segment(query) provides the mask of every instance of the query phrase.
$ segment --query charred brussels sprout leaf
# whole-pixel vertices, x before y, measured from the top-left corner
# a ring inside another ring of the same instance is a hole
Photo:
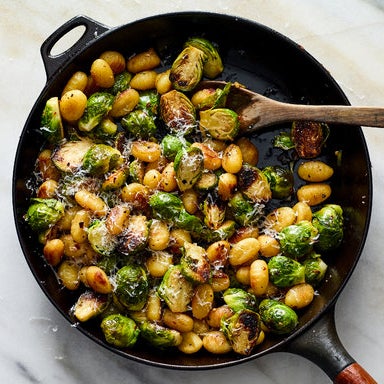
[[[193,187],[202,174],[204,167],[204,157],[202,152],[200,148],[194,147],[189,147],[189,148],[180,150],[177,154],[174,161],[174,167],[176,174],[176,180],[179,188],[181,192],[182,192]]]
[[[144,321],[144,322],[140,324],[141,337],[142,337],[155,347],[160,348],[167,348],[177,346],[182,342],[182,338],[181,333],[173,329],[167,328],[157,323],[148,321]]]
[[[140,333],[139,329],[135,322],[131,319],[127,317],[120,314],[113,314],[104,318],[101,323],[101,328],[105,338],[108,343],[117,347],[122,348],[128,348],[133,346],[136,342]]]
[[[182,272],[182,267],[179,265],[173,265],[168,269],[163,278],[159,286],[158,291],[159,296],[163,299],[169,308],[173,312],[185,312],[188,308],[188,306],[192,298],[193,292],[193,286],[191,282],[186,279]]]
[[[104,92],[95,92],[88,98],[86,108],[83,115],[80,119],[78,125],[79,130],[82,131],[89,132],[99,124],[103,118],[112,108],[114,97],[112,94]]]
[[[213,108],[215,109],[201,110],[200,113],[200,129],[203,134],[218,140],[228,140],[232,141],[237,135],[239,131],[239,118],[236,112],[230,109],[226,108]]]
[[[162,140],[160,146],[161,144],[162,153],[168,160],[173,161],[176,155],[180,150],[189,148],[190,147],[190,143],[183,137],[178,136],[174,135],[166,135]]]
[[[269,166],[265,167],[262,171],[266,177],[269,183],[272,193],[272,197],[277,199],[281,199],[288,198],[292,194],[293,190],[294,180],[292,171],[279,165]]]
[[[183,275],[189,280],[194,283],[203,283],[207,282],[210,276],[210,266],[208,258],[206,253],[204,249],[198,245],[185,242],[182,252],[180,263]]]
[[[46,230],[52,226],[63,216],[64,212],[64,205],[59,201],[55,199],[47,199],[33,198],[24,218],[29,225],[33,231],[40,232]]]
[[[169,77],[174,88],[177,90],[185,92],[193,90],[200,81],[202,79],[204,63],[206,59],[205,53],[202,50],[190,45],[185,47],[175,60],[172,65]]]
[[[107,256],[111,255],[117,245],[117,241],[115,237],[111,235],[107,228],[104,220],[96,220],[88,227],[88,240],[92,248],[97,252],[102,255]]]
[[[149,91],[144,91],[140,92],[139,101],[136,107],[138,109],[144,110],[145,111],[149,114],[153,116],[157,116],[159,109],[160,97],[157,91],[151,90],[147,90]]]
[[[342,208],[338,205],[334,204],[327,204],[322,208],[318,211],[313,214],[312,222],[314,227],[318,230],[319,235],[318,240],[314,247],[320,251],[328,251],[337,248],[341,244],[343,237],[343,212]]]
[[[313,248],[314,243],[317,239],[318,234],[318,230],[314,227],[310,221],[302,221],[297,224],[290,225],[282,229],[282,231],[278,234],[278,238],[280,243],[281,252],[285,255],[295,258],[299,258],[310,252]]]
[[[305,282],[305,268],[302,264],[297,261],[285,256],[279,255],[271,258],[268,263],[268,266],[270,281],[278,287],[284,288],[285,287],[289,287],[301,283]]]
[[[116,149],[108,145],[104,144],[93,144],[85,154],[83,160],[82,166],[84,170],[92,175],[102,175],[106,173],[114,168],[121,163],[122,157],[121,153]]]
[[[226,304],[232,309],[236,312],[246,309],[254,311],[257,311],[258,307],[258,302],[256,297],[251,293],[245,291],[245,290],[238,288],[228,288],[223,294],[223,298]]]
[[[238,189],[250,200],[255,203],[265,203],[269,201],[272,197],[272,192],[267,179],[260,169],[254,166],[247,164],[243,164],[242,168],[238,174]]]
[[[292,140],[290,133],[284,132],[282,132],[274,138],[274,142],[273,143],[274,147],[279,148],[283,150],[287,150],[294,149],[295,147],[295,145],[293,141]]]
[[[42,113],[40,129],[43,135],[50,143],[55,144],[59,143],[60,141],[64,139],[64,130],[61,117],[58,97],[53,97],[48,99]]]
[[[194,105],[186,95],[176,90],[172,90],[160,96],[160,115],[163,121],[170,131],[178,135],[187,135],[193,132],[196,127],[196,113]]]
[[[136,311],[141,310],[144,306],[146,302],[149,291],[149,285],[145,271],[141,266],[134,264],[123,266],[116,274],[116,281],[115,294],[118,300],[123,306],[129,310]]]
[[[298,317],[295,311],[286,305],[278,301],[270,299],[264,299],[259,306],[259,313],[262,321],[265,326],[272,332],[278,334],[286,334],[291,332],[297,327],[298,323]]]
[[[235,352],[244,355],[249,355],[256,344],[260,333],[261,327],[260,317],[259,314],[251,310],[246,309],[242,309],[230,317],[221,319],[221,329]]]
[[[218,51],[214,45],[209,41],[203,38],[199,37],[193,37],[188,40],[185,45],[188,46],[193,46],[199,49],[204,52],[206,59],[203,66],[203,75],[209,78],[212,79],[216,77],[223,72],[224,67],[220,56]]]
[[[121,119],[121,124],[126,131],[138,139],[147,139],[153,136],[156,132],[157,128],[153,115],[149,113],[145,110],[140,109],[136,109]]]

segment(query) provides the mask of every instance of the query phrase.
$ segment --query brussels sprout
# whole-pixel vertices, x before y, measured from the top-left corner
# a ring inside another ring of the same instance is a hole
[[[108,306],[110,302],[110,297],[107,295],[100,294],[93,291],[86,291],[80,295],[74,307],[73,315],[80,321],[84,322],[102,313]]]
[[[108,343],[115,346],[119,348],[128,348],[133,346],[136,342],[140,333],[139,329],[135,322],[131,319],[123,315],[119,314],[113,314],[104,318],[101,323],[101,328],[105,338]]]
[[[140,324],[140,331],[141,336],[151,344],[156,347],[161,348],[165,348],[178,346],[182,341],[182,336],[179,331],[173,329],[167,328],[155,322],[145,321]]]
[[[117,238],[110,233],[107,228],[104,220],[94,220],[88,228],[88,240],[92,248],[97,252],[102,255],[107,256],[111,255],[115,248],[117,244]]]
[[[188,231],[195,235],[200,235],[204,229],[203,223],[202,222],[197,216],[190,214],[184,209],[182,209],[177,217],[174,218],[173,222],[177,227]]]
[[[168,160],[173,161],[177,153],[181,150],[190,147],[190,143],[183,137],[167,134],[169,135],[165,135],[160,144],[162,151],[162,153]]]
[[[110,94],[116,95],[121,92],[122,92],[127,89],[132,78],[132,74],[126,71],[125,71],[116,75],[114,85],[109,90]]]
[[[101,141],[106,142],[113,139],[116,135],[118,131],[118,127],[117,124],[107,117],[104,117],[101,121],[88,135],[90,137],[96,141],[97,140]]]
[[[189,148],[180,150],[177,154],[174,161],[174,167],[176,174],[176,180],[180,191],[182,192],[193,187],[202,174],[204,167],[204,158],[203,153],[200,148],[194,147],[189,147]]]
[[[251,225],[256,223],[263,213],[263,205],[251,203],[248,199],[247,200],[241,192],[237,192],[228,202],[228,206],[231,214],[237,223],[242,226],[246,226]]]
[[[288,257],[280,255],[278,255],[271,258],[268,263],[269,277],[271,282],[278,287],[289,287],[301,283],[305,282],[305,267],[300,263]]]
[[[148,112],[148,111],[140,109],[136,109],[125,116],[121,119],[121,124],[124,129],[133,136],[138,139],[147,139],[153,136],[156,132],[157,128],[153,115]]]
[[[142,184],[143,182],[144,177],[145,173],[145,164],[144,162],[137,159],[134,159],[129,165],[129,174],[130,180],[131,182],[140,183]]]
[[[200,112],[200,129],[203,135],[209,136],[215,139],[224,140],[228,140],[232,141],[237,135],[239,131],[239,118],[236,112],[227,108],[212,108],[214,109],[202,110]]]
[[[182,251],[182,255],[180,260],[181,270],[183,275],[189,280],[194,283],[203,283],[207,282],[210,276],[210,264],[205,249],[195,244],[185,242]]]
[[[341,244],[343,237],[343,212],[342,208],[338,205],[334,204],[328,204],[313,214],[312,223],[314,227],[318,230],[319,236],[317,241],[315,244],[315,248],[320,251],[327,251],[332,250],[336,248]]]
[[[158,114],[159,107],[160,97],[159,93],[155,90],[148,90],[146,91],[142,91],[140,92],[139,101],[136,107],[137,109],[141,109],[145,111],[149,114],[154,116]]]
[[[149,223],[145,215],[131,215],[128,220],[126,227],[123,232],[119,237],[118,248],[117,248],[119,252],[125,255],[130,255],[135,253],[145,248],[147,244],[148,239],[149,235]]]
[[[94,128],[100,123],[103,118],[112,108],[114,100],[114,95],[104,92],[95,92],[88,98],[86,108],[83,115],[80,119],[78,123],[78,127],[80,131],[90,132]]]
[[[238,189],[248,198],[255,203],[265,203],[269,201],[272,197],[272,192],[267,179],[260,169],[254,166],[247,164],[243,164],[242,168],[238,174]]]
[[[65,207],[61,202],[55,199],[50,199],[32,198],[31,203],[24,217],[24,218],[29,225],[33,231],[40,232],[44,231],[48,229],[54,225],[64,214]]]
[[[204,201],[202,210],[204,215],[204,223],[211,229],[215,229],[219,228],[225,219],[226,209],[227,204],[222,200],[218,197],[217,193],[213,192],[208,194]]]
[[[290,225],[284,228],[279,232],[278,237],[282,254],[295,258],[299,258],[310,252],[313,248],[313,246],[318,236],[318,230],[314,227],[310,221],[305,220],[295,224]]]
[[[230,238],[235,232],[236,230],[236,226],[235,221],[231,220],[226,220],[221,226],[216,229],[212,230],[208,230],[208,232],[205,236],[205,237],[209,242],[213,242]]]
[[[205,53],[201,50],[191,45],[184,48],[174,61],[171,68],[169,78],[172,84],[175,89],[184,92],[193,90],[203,77],[203,68],[206,57]]]
[[[215,172],[209,171],[204,171],[199,180],[195,183],[194,188],[198,191],[203,192],[207,192],[212,190],[216,188],[217,187],[219,178],[218,177]]]
[[[246,309],[253,311],[258,311],[258,302],[256,296],[240,288],[228,288],[223,294],[223,299],[228,306],[236,312]]]
[[[70,141],[66,142],[55,149],[52,156],[52,160],[54,164],[60,171],[68,173],[72,173],[79,169],[82,166],[84,157],[88,151],[94,144],[92,141],[85,139],[77,141]]]
[[[152,213],[154,218],[167,221],[171,220],[175,220],[180,214],[184,206],[181,199],[175,195],[170,193],[158,191],[151,195],[149,200],[149,204],[152,209]]]
[[[123,165],[123,166],[115,170],[110,174],[108,176],[103,182],[101,187],[102,191],[110,191],[118,189],[124,185],[129,175],[129,168],[127,165]]]
[[[276,300],[268,299],[264,299],[259,306],[259,312],[261,320],[266,327],[272,332],[278,334],[286,334],[291,332],[295,329],[298,324],[298,317],[296,313],[293,309],[282,303]]]
[[[115,295],[118,300],[123,306],[129,310],[134,311],[140,310],[145,306],[149,291],[149,285],[145,271],[141,266],[134,264],[129,264],[118,270],[116,274],[115,285]]]
[[[193,132],[197,126],[196,119],[196,113],[195,108],[189,98],[184,94],[176,90],[172,90],[160,96],[160,114],[161,118],[170,131],[175,133],[178,135],[187,135]]]
[[[61,117],[58,97],[53,97],[48,99],[42,113],[40,129],[43,135],[48,141],[49,143],[56,144],[64,139],[64,130]]]
[[[302,262],[302,263],[305,268],[305,282],[306,282],[314,286],[317,286],[323,280],[328,267],[326,263],[321,259],[320,255],[315,254],[314,256],[312,255]]]
[[[183,312],[187,311],[190,302],[192,298],[194,292],[192,283],[186,279],[182,272],[182,268],[181,265],[172,265],[167,271],[164,276],[158,288],[158,292],[159,296],[163,299],[169,308],[173,312]]]
[[[269,183],[272,193],[272,197],[278,199],[283,199],[288,197],[293,193],[294,180],[292,171],[288,169],[278,165],[270,166],[265,167],[262,171],[266,177]]]
[[[261,327],[260,317],[259,314],[251,310],[243,309],[228,318],[222,318],[221,323],[221,329],[235,352],[244,355],[249,355],[256,344],[260,333]]]
[[[216,77],[223,72],[224,67],[220,56],[217,50],[211,42],[203,38],[199,37],[193,37],[188,40],[185,44],[185,46],[193,46],[199,49],[204,52],[206,58],[204,62],[203,69],[203,75],[211,79]]]
[[[92,175],[98,176],[104,174],[121,164],[122,160],[122,155],[117,149],[105,144],[93,144],[88,150],[85,154],[83,160],[82,166],[85,171]]]
[[[295,147],[295,145],[293,141],[289,132],[282,132],[274,138],[273,142],[273,146],[277,148],[279,148],[283,150],[287,150],[294,149]]]

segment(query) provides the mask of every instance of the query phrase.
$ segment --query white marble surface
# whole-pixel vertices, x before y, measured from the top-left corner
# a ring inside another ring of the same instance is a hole
[[[55,2],[46,0],[32,1],[0,1],[0,45],[1,49],[0,72],[1,76],[0,101],[1,128],[0,199],[2,245],[0,276],[0,383],[64,383],[68,384],[167,383],[247,383],[272,384],[303,383],[322,384],[330,382],[327,376],[314,364],[300,357],[284,353],[272,354],[239,366],[214,371],[192,372],[171,371],[146,366],[125,360],[94,344],[65,321],[45,297],[30,272],[19,247],[13,223],[11,203],[11,183],[14,156],[19,136],[29,112],[45,83],[46,78],[39,51],[42,43],[55,29],[77,14],[85,14],[111,27],[117,26],[150,15],[174,11],[201,10],[227,13],[252,19],[276,29],[302,45],[321,62],[337,80],[353,104],[370,105],[384,105],[384,0],[378,0],[169,0],[122,0],[118,2],[93,0]],[[384,299],[383,288],[384,266],[383,258],[384,238],[382,231],[384,221],[381,211],[384,201],[384,172],[383,168],[384,129],[364,128],[372,163],[374,187],[374,206],[368,239],[359,263],[336,305],[336,324],[341,341],[353,357],[379,382],[384,382],[384,367],[382,359],[384,348]]]

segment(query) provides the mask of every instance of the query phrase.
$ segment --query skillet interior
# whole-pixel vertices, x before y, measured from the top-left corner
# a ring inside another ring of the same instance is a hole
[[[217,43],[225,66],[221,80],[238,81],[258,92],[279,100],[295,103],[330,104],[348,104],[346,97],[327,71],[302,48],[274,31],[256,23],[229,16],[195,12],[156,16],[109,30],[97,39],[87,44],[75,55],[68,54],[68,60],[48,81],[28,118],[21,136],[15,162],[13,185],[13,194],[15,221],[21,245],[27,261],[36,279],[47,296],[63,315],[73,324],[69,312],[79,293],[72,293],[61,288],[51,268],[44,264],[36,237],[25,224],[22,218],[28,206],[30,192],[26,185],[33,171],[33,163],[43,143],[38,131],[41,113],[48,97],[58,95],[72,73],[80,69],[87,71],[92,61],[104,50],[114,49],[130,55],[153,46],[163,59],[164,66],[168,66],[175,57],[183,43],[190,36],[202,36]],[[301,313],[299,329],[288,340],[300,334],[334,303],[356,265],[364,244],[370,217],[372,188],[369,158],[361,127],[333,125],[322,158],[336,169],[332,184],[333,192],[332,201],[343,206],[346,219],[345,237],[342,246],[334,254],[326,255],[326,260],[329,266],[326,282],[319,289],[320,295],[316,296],[312,304]],[[144,346],[138,349],[122,351],[105,344],[98,326],[91,322],[76,326],[85,334],[112,351],[134,360],[150,364],[172,368],[195,369],[215,368],[239,363],[283,347],[287,340],[271,338],[247,357],[231,355],[215,356],[203,352],[190,356],[158,351]],[[287,160],[279,150],[270,151],[272,138],[281,131],[289,129],[289,125],[279,125],[252,137],[260,151],[260,168],[269,163],[276,163]],[[341,153],[341,167],[336,162],[335,151]],[[296,188],[301,183],[296,177]]]

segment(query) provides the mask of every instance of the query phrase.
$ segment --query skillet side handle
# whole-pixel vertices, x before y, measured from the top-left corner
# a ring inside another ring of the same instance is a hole
[[[308,329],[302,334],[290,342],[287,346],[287,351],[301,356],[313,362],[325,372],[335,384],[378,384],[350,355],[343,346],[338,336],[335,325],[334,306],[330,306],[332,307],[326,312]]]
[[[68,21],[61,26],[46,39],[43,43],[40,50],[48,81],[58,69],[59,70],[62,65],[90,42],[100,37],[101,34],[110,29],[106,26],[86,16],[78,15]],[[74,43],[72,47],[61,53],[56,55],[52,55],[52,50],[56,43],[67,34],[76,28],[82,26],[86,28],[79,40]]]

